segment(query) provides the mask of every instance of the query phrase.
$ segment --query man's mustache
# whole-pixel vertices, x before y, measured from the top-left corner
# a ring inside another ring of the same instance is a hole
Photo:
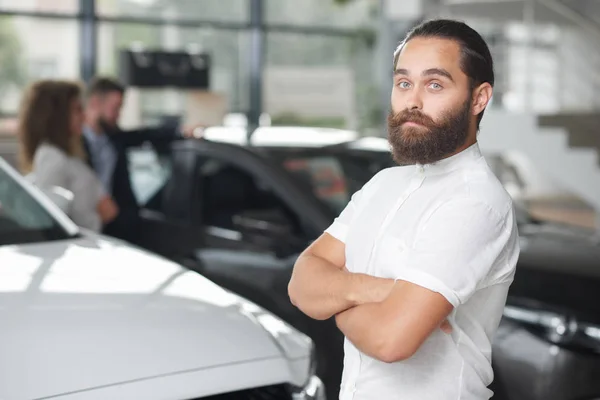
[[[392,121],[394,125],[399,126],[405,123],[410,122],[429,127],[436,125],[432,118],[419,111],[412,110],[404,110],[394,115]]]

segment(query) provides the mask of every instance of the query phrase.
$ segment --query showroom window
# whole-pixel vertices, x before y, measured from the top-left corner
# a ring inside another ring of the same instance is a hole
[[[96,0],[96,10],[99,16],[104,17],[131,17],[151,19],[164,19],[191,20],[217,22],[246,22],[249,18],[249,4],[248,0],[137,0]]]
[[[265,19],[268,24],[290,26],[288,25],[313,27],[336,28],[345,28],[354,29],[372,24],[376,20],[378,2],[369,0],[354,0],[346,4],[342,5],[332,0],[302,0],[302,7],[298,7],[298,0],[265,0]]]
[[[36,79],[55,78],[87,80],[95,73],[119,78],[119,53],[129,48],[203,51],[211,55],[212,69],[210,75],[210,89],[219,94],[229,113],[247,114],[251,111],[250,84],[252,78],[250,64],[251,37],[251,0],[0,0],[0,59],[7,60],[0,71],[0,129],[4,131],[13,127],[22,93],[28,84]],[[296,109],[277,109],[273,123],[358,127],[356,121],[373,114],[368,106],[375,87],[364,71],[370,70],[374,41],[366,32],[373,30],[376,10],[370,0],[357,0],[342,6],[333,1],[305,0],[301,8],[292,0],[264,0],[261,31],[264,35],[264,65],[262,90],[263,108],[267,97],[272,104],[286,104],[286,99],[272,98],[275,89],[285,83],[280,76],[295,67],[297,79],[304,77],[335,75],[341,83],[329,93],[333,99],[340,99],[338,110],[330,110],[326,107],[315,113],[313,104],[300,102]],[[169,88],[158,90],[130,90],[126,100],[124,128],[159,122],[187,111],[186,92]],[[305,85],[299,95],[310,97],[314,86]],[[42,38],[53,45],[42,45]],[[358,93],[364,101],[357,102]]]
[[[185,49],[209,53],[211,57],[211,67],[210,82],[211,90],[225,97],[225,101],[229,110],[233,112],[244,112],[248,107],[248,75],[246,62],[249,43],[249,34],[243,30],[216,29],[209,27],[190,28],[167,24],[155,26],[145,24],[121,23],[103,23],[99,25],[98,46],[98,73],[114,76],[118,76],[119,52],[130,49],[150,50],[163,49],[181,50]],[[165,89],[131,89],[129,99],[137,104],[139,123],[150,123],[159,122],[162,118],[186,112],[186,91]]]
[[[79,0],[0,0],[0,9],[4,10],[15,11],[40,12],[41,13],[53,13],[76,14],[79,10]]]
[[[5,115],[15,114],[18,110],[20,98],[28,83],[34,80],[44,78],[56,78],[79,79],[79,49],[77,21],[70,19],[50,19],[22,16],[0,16],[0,60],[4,60],[0,69],[0,112]],[[42,45],[40,37],[52,44],[60,43],[60,46],[54,45]]]

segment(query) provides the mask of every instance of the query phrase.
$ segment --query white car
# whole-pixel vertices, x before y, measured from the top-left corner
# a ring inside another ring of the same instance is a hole
[[[314,374],[311,339],[257,306],[223,289],[200,275],[172,262],[119,241],[78,229],[52,201],[26,181],[0,157],[0,400],[40,399],[73,400],[111,399],[160,400],[223,399],[324,399],[322,384]]]

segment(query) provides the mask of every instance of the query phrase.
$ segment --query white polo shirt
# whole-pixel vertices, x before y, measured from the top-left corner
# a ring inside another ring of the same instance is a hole
[[[511,198],[491,170],[475,144],[461,153],[433,164],[389,168],[380,172],[352,197],[351,202],[326,231],[346,244],[346,265],[349,271],[364,273],[380,277],[405,280],[441,294],[455,307],[449,318],[454,331],[450,334],[435,330],[413,357],[401,362],[386,364],[361,353],[346,338],[344,366],[340,400],[476,400],[489,399],[493,393],[486,387],[492,382],[491,343],[501,318],[509,286],[513,279],[519,252],[518,234]]]

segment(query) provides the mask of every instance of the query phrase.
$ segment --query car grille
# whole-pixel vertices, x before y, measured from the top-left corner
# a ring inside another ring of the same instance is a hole
[[[221,394],[195,399],[193,400],[291,400],[292,397],[288,389],[285,385],[274,385],[272,386],[268,386],[243,390],[239,391]]]

